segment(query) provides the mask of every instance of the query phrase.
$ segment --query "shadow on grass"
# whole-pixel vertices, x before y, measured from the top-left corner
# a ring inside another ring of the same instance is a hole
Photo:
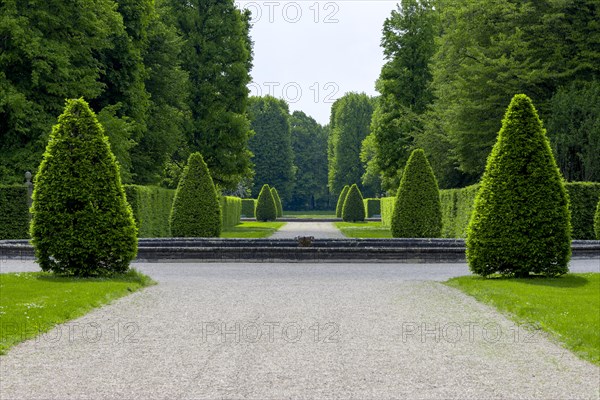
[[[483,281],[510,281],[535,286],[542,286],[562,288],[575,288],[585,286],[591,282],[585,276],[579,275],[566,274],[558,277],[548,277],[541,275],[532,275],[527,278],[518,278],[502,276],[492,276],[487,278],[479,277],[474,277],[474,279],[479,279]]]
[[[145,287],[156,283],[149,277],[141,273],[134,269],[130,269],[128,272],[120,274],[116,274],[104,277],[97,277],[93,276],[87,277],[81,277],[69,275],[50,273],[52,272],[39,272],[35,277],[35,279],[47,282],[58,283],[89,282],[104,282],[108,281],[112,282],[131,283],[138,283]]]

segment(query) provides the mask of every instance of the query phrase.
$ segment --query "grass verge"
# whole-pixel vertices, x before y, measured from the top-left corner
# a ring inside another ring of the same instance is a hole
[[[583,273],[581,274],[568,274],[559,278],[545,278],[515,279],[498,277],[489,279],[473,276],[453,278],[446,282],[447,285],[459,289],[480,301],[494,306],[519,323],[523,322],[548,332],[580,357],[600,366],[600,273]]]
[[[59,276],[50,273],[38,272],[0,274],[0,354],[4,354],[11,347],[18,343],[50,330],[56,325],[82,316],[93,309],[109,303],[114,300],[136,291],[143,287],[156,284],[151,278],[132,269],[128,273],[107,278],[78,278]]]
[[[298,218],[311,219],[332,218],[336,218],[335,211],[327,210],[318,210],[296,211],[285,211],[284,209],[284,213],[283,217],[288,218]]]
[[[335,222],[335,226],[347,237],[352,238],[392,238],[391,231],[388,227],[382,227],[381,222],[367,221],[369,222],[359,222],[355,223],[345,222]]]
[[[270,236],[283,226],[286,222],[260,222],[250,221],[248,222],[242,222],[234,227],[228,228],[221,233],[221,238],[265,238]]]

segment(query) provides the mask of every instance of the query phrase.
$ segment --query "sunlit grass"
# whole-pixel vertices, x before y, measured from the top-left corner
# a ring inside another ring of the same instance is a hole
[[[336,218],[335,211],[329,210],[319,210],[297,211],[283,211],[283,217],[298,218],[312,219],[329,218]]]
[[[335,225],[346,237],[353,238],[390,238],[392,237],[390,229],[382,226],[381,222],[377,221],[370,221],[366,222],[359,222],[355,223],[345,222],[336,222]]]
[[[223,238],[266,238],[270,236],[283,226],[286,222],[265,222],[247,221],[239,224],[234,227],[228,228],[222,231],[221,236]]]

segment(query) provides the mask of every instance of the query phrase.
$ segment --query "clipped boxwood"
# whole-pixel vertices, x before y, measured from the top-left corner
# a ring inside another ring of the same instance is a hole
[[[467,233],[467,228],[470,220],[475,198],[479,187],[477,184],[460,189],[450,189],[440,190],[440,195],[442,218],[442,232],[441,237],[446,238],[465,238]]]
[[[222,223],[223,228],[227,228],[235,226],[240,223],[242,208],[242,199],[236,197],[228,196],[221,197]]]
[[[272,187],[271,190],[276,206],[277,210],[277,217],[283,217],[283,208],[282,203],[280,197],[276,188]]]
[[[349,185],[345,185],[342,190],[338,198],[337,204],[336,207],[336,217],[341,219],[342,215],[343,207],[347,194],[349,190]]]
[[[408,160],[402,176],[396,199],[391,225],[392,236],[400,238],[436,238],[441,236],[442,222],[440,198],[438,185],[432,169],[422,149],[416,149],[411,154]]]
[[[65,111],[58,119],[58,124],[54,126],[35,180],[32,209],[31,236],[37,260],[42,270],[77,276],[99,276],[125,272],[137,251],[137,229],[121,183],[118,166],[102,127],[98,122],[96,116],[83,99],[67,100]]]
[[[544,130],[534,105],[526,95],[516,95],[512,100],[504,117],[497,141],[489,157],[476,199],[468,229],[466,243],[468,264],[474,273],[485,276],[497,273],[522,277],[534,273],[555,276],[567,273],[571,251],[571,232],[567,193]]]
[[[380,215],[381,213],[381,208],[380,199],[378,198],[366,198],[368,199],[364,199],[364,204],[366,216],[368,218],[370,218],[376,215]]]
[[[138,229],[138,234],[139,238],[170,237],[171,235],[169,221],[175,190],[162,188],[154,186],[124,185],[127,201],[131,206]]]
[[[247,218],[255,218],[256,199],[242,199],[242,216],[246,217]]]
[[[391,227],[392,219],[393,215],[394,205],[396,198],[394,197],[384,197],[380,199],[381,219],[382,225],[386,227]]]
[[[277,217],[277,211],[276,204],[274,199],[270,188],[268,184],[264,184],[258,196],[256,208],[255,212],[257,221],[275,221]]]
[[[22,185],[12,185],[10,186],[0,186],[0,240],[9,239],[25,239],[29,238],[29,218],[28,195],[28,191],[26,187]]]
[[[220,237],[222,226],[220,201],[208,169],[201,154],[197,152],[191,154],[181,176],[174,198],[170,219],[171,232],[174,237]]]
[[[600,183],[586,182],[570,182],[565,185],[569,197],[571,217],[572,233],[572,238],[582,240],[592,240],[596,237],[594,229],[594,215],[597,203],[600,198]]]
[[[362,193],[360,191],[357,185],[353,184],[348,191],[343,207],[342,212],[342,217],[343,221],[348,222],[361,222],[365,220],[365,211]]]
[[[596,239],[600,240],[600,201],[599,201],[596,208],[594,223],[595,231],[596,235]]]

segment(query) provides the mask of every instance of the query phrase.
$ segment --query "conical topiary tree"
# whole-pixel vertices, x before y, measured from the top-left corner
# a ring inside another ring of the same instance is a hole
[[[119,168],[103,130],[95,115],[83,99],[67,100],[65,111],[58,119],[58,124],[54,126],[35,180],[32,209],[31,236],[37,260],[42,270],[77,276],[103,276],[127,271],[130,261],[135,258],[137,250],[137,228],[120,179]]]
[[[594,221],[595,232],[596,236],[597,239],[600,240],[600,201],[599,201],[597,206],[596,209]]]
[[[350,186],[349,185],[345,185],[342,190],[338,198],[337,204],[336,207],[336,215],[337,219],[342,217],[343,206],[348,192],[350,188]]]
[[[438,184],[433,171],[422,149],[416,149],[411,154],[408,160],[401,179],[394,205],[394,210],[391,223],[392,236],[403,238],[436,238],[441,236],[442,225],[441,206]]]
[[[271,190],[276,206],[277,212],[277,217],[283,217],[283,210],[282,203],[280,197],[276,188],[272,187]]]
[[[264,184],[259,194],[257,201],[256,210],[255,209],[256,220],[264,222],[267,221],[275,221],[277,217],[277,207],[270,188],[268,184]]]
[[[343,221],[348,222],[361,222],[365,220],[365,211],[363,197],[357,185],[353,184],[348,191],[342,209],[342,217]]]
[[[474,273],[485,276],[497,273],[522,277],[534,272],[554,277],[567,272],[571,252],[570,217],[566,190],[540,119],[530,99],[525,95],[516,95],[512,100],[504,117],[497,141],[489,157],[475,202],[468,229],[466,242],[468,264]]]
[[[175,237],[219,237],[222,229],[222,218],[219,198],[207,166],[201,154],[196,152],[191,154],[181,176],[174,198],[170,217],[171,235]]]

